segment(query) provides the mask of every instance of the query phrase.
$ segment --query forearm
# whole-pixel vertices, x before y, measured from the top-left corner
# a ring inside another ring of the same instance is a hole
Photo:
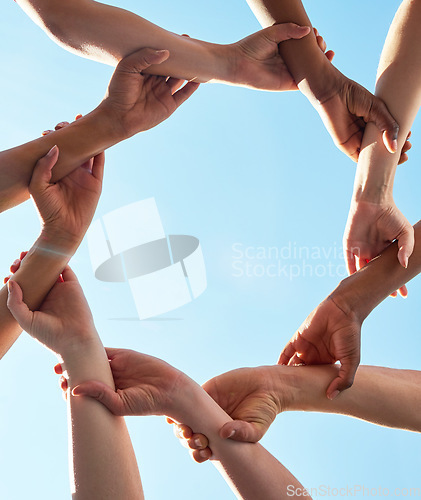
[[[385,102],[389,110],[400,125],[397,153],[392,154],[387,151],[383,144],[381,133],[373,124],[368,124],[364,136],[357,169],[353,195],[355,201],[363,200],[378,203],[386,201],[392,197],[393,189],[393,182],[402,147],[420,106],[421,102],[421,34],[419,27],[421,20],[421,2],[417,0],[404,0],[396,14],[389,31],[380,60],[375,94]]]
[[[382,254],[371,261],[364,267],[342,281],[329,297],[346,313],[354,313],[362,321],[369,315],[371,311],[394,291],[398,289],[421,272],[421,220],[414,226],[415,242],[414,250],[409,261],[407,269],[401,266],[397,258],[398,250],[397,242],[390,245]]]
[[[124,138],[124,132],[120,129],[117,121],[113,122],[113,116],[102,110],[100,106],[89,114],[66,127],[35,140],[0,153],[0,213],[24,201],[29,198],[28,186],[31,179],[33,170],[38,160],[48,152],[52,146],[57,145],[60,151],[59,159],[53,170],[53,182],[57,181],[100,152],[115,144]]]
[[[170,58],[160,66],[153,66],[146,71],[149,73],[205,82],[212,80],[228,81],[227,70],[229,61],[224,57],[225,51],[224,46],[204,42],[180,36],[165,30],[128,11],[90,0],[74,0],[65,3],[55,0],[18,0],[19,4],[37,24],[41,26],[53,40],[66,48],[84,57],[108,64],[115,65],[124,57],[143,47],[169,50]]]
[[[287,487],[302,488],[302,486],[292,474],[264,448],[259,443],[246,443],[230,440],[224,440],[219,437],[219,430],[227,422],[232,420],[200,386],[196,386],[189,391],[188,400],[185,401],[186,409],[171,416],[189,426],[196,432],[205,434],[209,440],[209,446],[212,450],[214,457],[213,462],[225,479],[238,498],[253,500],[277,500],[287,495]]]
[[[23,261],[19,269],[11,279],[17,282],[23,290],[24,298],[26,303],[31,310],[35,310],[39,307],[79,245],[79,242],[59,240],[52,241],[52,238],[43,233],[34,244]],[[0,291],[0,358],[2,358],[18,338],[22,330],[10,312],[7,306],[8,291],[5,285]]]
[[[419,387],[421,380],[421,371],[403,370],[372,366],[360,366],[358,370],[352,387],[342,393],[332,401],[326,398],[326,390],[332,379],[336,377],[339,370],[339,365],[307,366],[292,367],[278,365],[270,368],[275,374],[278,392],[281,397],[285,394],[289,395],[288,400],[283,409],[289,411],[310,411],[343,414],[362,419],[379,425],[421,432],[421,398]]]
[[[279,50],[290,72],[301,91],[312,101],[318,98],[323,99],[322,93],[323,85],[323,77],[327,68],[332,65],[326,58],[318,46],[314,33],[311,30],[310,34],[299,40],[289,40],[280,44]],[[311,27],[311,22],[302,4],[301,0],[247,0],[248,4],[263,27],[286,22],[292,22],[302,26],[307,26]]]
[[[113,378],[105,351],[99,338],[95,332],[89,345],[77,345],[77,338],[71,350],[61,354],[63,369],[67,371],[69,389],[67,393],[69,420],[69,445],[72,451],[71,477],[73,498],[77,500],[112,500],[119,498],[131,500],[144,498],[140,477],[131,441],[123,417],[115,417],[100,403],[89,398],[79,398],[71,395],[72,388],[81,383],[94,378],[114,389]]]

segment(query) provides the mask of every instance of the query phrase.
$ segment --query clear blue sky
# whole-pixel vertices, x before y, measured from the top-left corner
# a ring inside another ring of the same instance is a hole
[[[85,241],[71,262],[81,281],[105,345],[136,349],[165,359],[201,382],[231,368],[276,363],[278,353],[310,311],[332,290],[344,275],[341,244],[356,166],[335,148],[316,113],[301,94],[266,93],[217,85],[206,85],[167,122],[108,151],[105,181],[97,216],[137,200],[155,196],[167,234],[190,234],[201,240],[208,276],[208,290],[194,302],[167,315],[174,321],[135,321],[136,310],[127,285],[97,282],[92,273]],[[4,500],[68,498],[66,409],[53,371],[54,357],[24,334],[0,364],[0,498]],[[72,55],[52,43],[11,0],[2,3],[0,13],[2,149],[26,142],[57,123],[93,109],[103,95],[113,69]],[[409,488],[419,486],[420,457],[418,436],[338,416],[294,413],[280,415],[262,443],[308,487],[360,485],[370,488]],[[230,499],[234,497],[211,464],[195,465],[174,437],[162,418],[128,418],[148,500],[200,500]],[[312,21],[336,53],[335,64],[346,74],[373,90],[377,63],[387,30],[399,2],[378,0],[347,2],[305,2]],[[192,0],[148,2],[116,0],[115,5],[127,8],[172,31],[219,43],[232,42],[260,28],[244,0],[197,2]],[[409,299],[387,299],[369,318],[363,326],[362,363],[420,370],[420,328],[416,315],[420,302],[420,279],[409,284]],[[28,249],[38,234],[39,222],[30,201],[1,215],[2,240],[0,262],[4,275],[21,250]],[[395,202],[413,223],[420,218],[419,202],[420,168],[419,119],[414,125],[410,161],[397,171]],[[237,265],[238,250],[278,247],[288,271],[300,276],[259,276],[273,260],[255,255]],[[251,276],[237,276],[247,263],[251,266]],[[310,249],[310,257],[296,255],[300,248]]]

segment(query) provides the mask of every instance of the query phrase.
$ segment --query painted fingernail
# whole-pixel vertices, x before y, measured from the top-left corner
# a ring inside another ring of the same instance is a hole
[[[328,397],[330,400],[334,400],[340,393],[340,391],[339,390],[335,390],[335,391],[328,396]]]
[[[12,266],[15,266],[19,264],[20,263],[20,259],[16,259],[13,263]]]
[[[48,135],[48,134],[52,132],[52,130],[46,130],[42,132],[42,136]]]
[[[49,151],[46,155],[46,157],[50,157],[53,156],[57,148],[57,145],[54,145]]]

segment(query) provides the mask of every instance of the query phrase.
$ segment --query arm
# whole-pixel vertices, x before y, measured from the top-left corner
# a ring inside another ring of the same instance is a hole
[[[53,148],[45,157],[38,161],[32,177],[29,189],[37,206],[43,224],[40,236],[26,256],[22,264],[11,279],[16,281],[24,291],[26,303],[33,309],[38,308],[81,242],[94,214],[101,191],[104,165],[104,155],[98,155],[93,161],[90,170],[81,165],[57,184],[51,184],[51,171],[59,156],[58,148]],[[21,328],[7,309],[7,290],[4,286],[0,291],[0,358],[6,353],[21,333]]]
[[[117,498],[135,500],[144,498],[135,456],[123,417],[115,417],[101,404],[93,400],[73,397],[69,391],[67,399],[69,413],[70,445],[72,452],[71,474],[72,486],[72,495],[75,500],[113,500]],[[114,390],[112,376],[106,354],[94,326],[90,311],[76,277],[68,266],[62,273],[62,281],[57,282],[47,296],[39,311],[31,312],[22,300],[22,291],[14,280],[9,280],[9,294],[8,305],[13,315],[23,328],[59,356],[68,376],[69,388],[94,377]]]
[[[303,363],[308,364],[327,364],[341,361],[341,368],[327,388],[327,396],[332,400],[342,391],[351,386],[360,360],[360,340],[362,323],[374,308],[394,291],[398,289],[421,272],[421,221],[414,226],[415,242],[414,251],[407,268],[402,267],[397,259],[398,245],[395,241],[383,253],[357,272],[342,281],[338,286],[307,318],[283,350],[278,363],[285,364]]]
[[[302,490],[302,486],[286,468],[261,446],[255,443],[239,443],[222,439],[219,435],[219,429],[231,419],[201,387],[183,373],[159,359],[129,350],[121,349],[107,349],[111,367],[117,392],[110,390],[108,386],[98,381],[93,381],[82,384],[73,390],[73,394],[79,396],[90,396],[103,404],[116,415],[169,415],[174,421],[183,422],[200,432],[208,436],[214,454],[213,462],[238,497],[249,500],[276,500],[286,495],[287,486]]]
[[[347,254],[348,271],[351,273],[356,271],[355,259],[360,258],[360,265],[378,255],[391,240],[398,239],[399,245],[398,258],[402,266],[406,266],[414,244],[412,227],[397,208],[393,200],[393,184],[399,155],[390,153],[383,147],[379,131],[368,123],[364,137],[357,169],[350,212],[344,237],[344,244]],[[376,93],[386,104],[400,124],[401,130],[397,149],[400,150],[421,104],[421,34],[419,28],[421,20],[421,2],[417,0],[404,0],[399,8],[389,31],[380,60],[376,89]]]
[[[190,83],[177,91],[180,81],[172,79],[167,81],[161,77],[142,76],[141,72],[152,63],[159,63],[168,58],[168,51],[157,51],[150,49],[142,49],[122,60],[116,69],[109,86],[107,97],[94,111],[67,127],[29,143],[0,153],[0,212],[19,204],[29,197],[28,187],[36,161],[55,145],[59,146],[61,154],[53,173],[53,181],[57,181],[74,170],[78,166],[105,149],[141,131],[148,130],[168,118],[197,88],[197,84]]]
[[[421,381],[421,371],[403,370],[372,366],[361,366],[357,373],[353,386],[333,401],[327,400],[325,396],[326,387],[338,371],[337,365],[287,367],[280,365],[236,369],[218,376],[205,383],[203,387],[210,395],[234,420],[226,423],[221,427],[219,435],[226,439],[247,442],[257,442],[262,438],[278,414],[287,411],[308,411],[341,414],[360,419],[379,425],[418,432],[421,432],[421,399],[418,388]],[[206,435],[192,434],[191,428],[180,424],[177,428],[178,437],[186,439],[195,461],[202,462],[210,458],[212,452],[209,448],[209,443]]]
[[[396,141],[399,127],[382,102],[373,96],[365,89],[343,75],[325,58],[321,58],[317,50],[317,41],[311,32],[310,35],[300,40],[288,41],[280,46],[280,52],[298,87],[310,101],[318,112],[337,146],[355,161],[358,159],[365,122],[374,122],[376,126],[381,132],[385,131],[384,138],[385,144],[390,151],[397,151]],[[269,26],[275,23],[293,22],[307,26],[312,25],[300,0],[246,0],[262,25]]]
[[[164,76],[170,76],[203,83],[213,81],[269,90],[290,90],[296,87],[278,52],[277,44],[287,38],[300,38],[308,33],[310,29],[294,26],[276,27],[269,30],[264,30],[234,44],[224,45],[212,44],[171,33],[128,11],[91,0],[73,0],[69,2],[60,2],[56,0],[18,0],[19,4],[28,14],[54,41],[79,55],[115,66],[123,57],[143,47],[164,48],[170,50],[170,58],[161,66],[152,66],[147,72]]]

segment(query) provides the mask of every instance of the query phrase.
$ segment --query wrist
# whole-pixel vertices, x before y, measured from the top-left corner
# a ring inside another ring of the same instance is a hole
[[[313,50],[312,55],[312,63],[302,78],[300,78],[298,82],[296,75],[293,75],[299,89],[308,99],[314,107],[315,106],[323,104],[336,94],[338,86],[337,85],[338,78],[343,75],[330,63],[321,50],[317,46],[317,50]]]
[[[40,235],[34,244],[33,248],[38,251],[49,255],[53,258],[55,256],[59,258],[67,259],[68,262],[79,246],[83,238],[79,235],[73,234],[60,227],[50,224],[48,224],[43,227]]]
[[[358,283],[358,277],[361,276],[361,271],[359,271],[341,281],[334,291],[325,299],[332,301],[339,310],[349,317],[351,321],[355,321],[362,324],[365,319],[375,307],[372,303],[373,296],[372,292],[368,286],[364,286],[364,283]]]

